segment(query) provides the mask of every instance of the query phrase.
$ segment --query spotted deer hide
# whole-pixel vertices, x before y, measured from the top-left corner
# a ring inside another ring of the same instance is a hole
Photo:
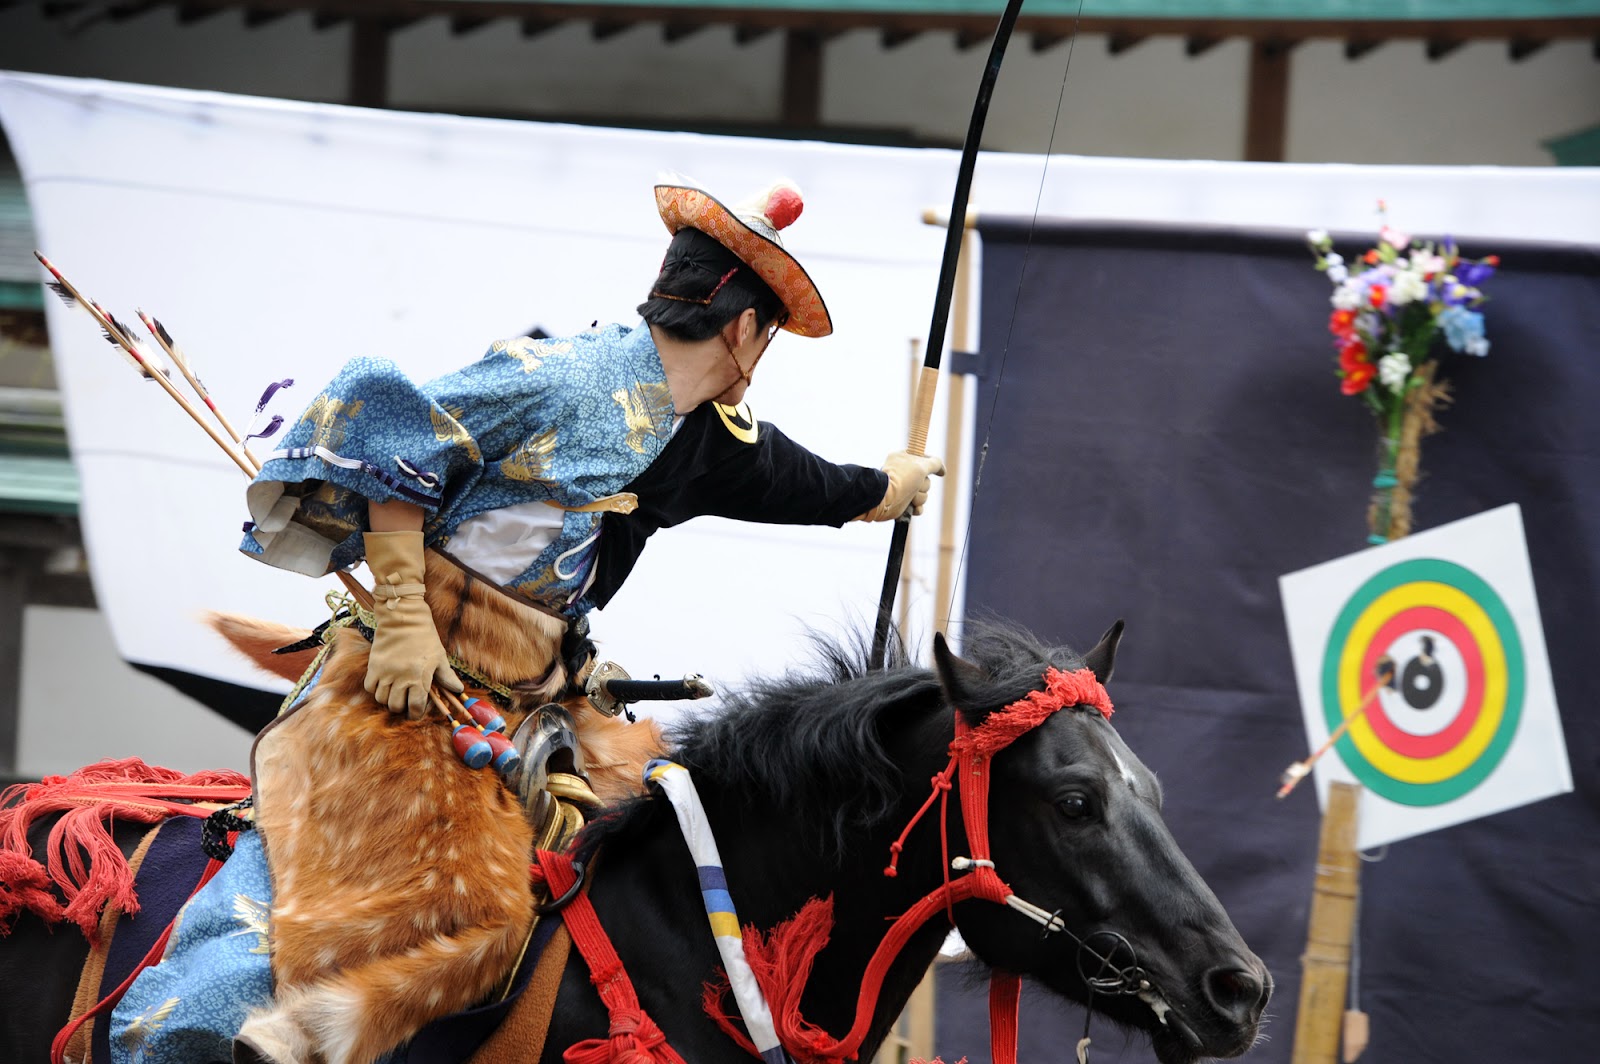
[[[257,817],[273,876],[272,957],[276,1002],[252,1015],[239,1035],[266,1057],[282,1064],[367,1064],[436,1018],[472,1006],[503,981],[521,949],[533,917],[527,870],[533,835],[516,798],[491,769],[469,770],[452,750],[449,726],[438,716],[412,722],[376,703],[363,689],[368,644],[357,631],[342,629],[308,700],[261,732],[252,755]],[[509,731],[566,684],[561,665],[538,685],[557,656],[565,622],[523,604],[429,552],[426,595],[445,646],[472,668],[517,692],[506,718]],[[661,752],[659,729],[649,720],[632,725],[598,714],[585,700],[570,703],[592,788],[607,802],[638,793],[643,763]],[[306,632],[230,615],[214,615],[213,627],[266,671],[297,678],[313,653],[273,656],[271,649],[299,640]]]

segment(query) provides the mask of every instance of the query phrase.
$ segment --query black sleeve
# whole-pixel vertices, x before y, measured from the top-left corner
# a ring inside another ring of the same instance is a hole
[[[731,451],[718,466],[705,472],[701,495],[705,514],[746,521],[779,524],[813,524],[839,526],[880,504],[887,487],[887,476],[879,469],[850,464],[838,465],[819,457],[767,422],[759,425],[756,441]]]
[[[888,478],[880,469],[830,463],[790,439],[772,425],[749,421],[747,408],[717,410],[714,403],[705,403],[688,415],[656,460],[625,489],[638,496],[638,509],[630,514],[607,513],[603,518],[595,578],[586,597],[593,605],[604,606],[622,585],[654,532],[701,516],[718,516],[755,523],[840,525],[881,504]]]

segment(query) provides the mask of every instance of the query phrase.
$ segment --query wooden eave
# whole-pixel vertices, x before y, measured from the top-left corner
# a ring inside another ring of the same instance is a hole
[[[880,30],[899,41],[921,32],[950,31],[967,41],[984,40],[992,31],[997,14],[737,7],[616,3],[531,3],[512,0],[126,0],[107,4],[57,0],[37,5],[60,18],[124,20],[165,8],[177,10],[184,22],[230,11],[242,12],[250,26],[265,25],[286,14],[307,13],[326,28],[354,20],[398,28],[429,18],[446,18],[462,33],[502,19],[543,28],[575,21],[613,27],[655,23],[671,28],[674,40],[702,27],[724,25],[740,28],[742,40],[754,39],[755,32],[778,29],[814,32],[826,37],[857,29]],[[1239,39],[1284,43],[1321,39],[1361,42],[1412,40],[1431,42],[1435,47],[1481,40],[1516,41],[1524,50],[1534,43],[1565,39],[1600,39],[1600,17],[1452,20],[1310,20],[1143,18],[1049,15],[1029,15],[1025,7],[1017,23],[1018,32],[1062,39],[1075,33],[1100,34],[1126,42],[1155,36],[1180,37],[1199,42]],[[17,0],[0,0],[0,8],[19,5]]]

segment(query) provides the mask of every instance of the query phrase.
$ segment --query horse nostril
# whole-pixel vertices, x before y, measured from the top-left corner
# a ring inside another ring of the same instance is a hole
[[[1258,1022],[1270,993],[1262,978],[1255,972],[1241,968],[1216,968],[1205,974],[1204,985],[1206,995],[1214,1008],[1235,1023],[1242,1026]]]

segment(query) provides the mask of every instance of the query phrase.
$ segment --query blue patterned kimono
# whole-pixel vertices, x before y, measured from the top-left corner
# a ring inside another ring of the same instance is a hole
[[[418,387],[387,360],[361,358],[350,362],[295,422],[246,493],[252,520],[240,549],[272,565],[318,577],[360,561],[369,501],[403,500],[424,508],[426,545],[447,550],[451,534],[470,517],[515,505],[545,501],[565,511],[558,535],[508,587],[560,611],[575,612],[592,571],[603,513],[575,510],[618,492],[647,468],[671,437],[675,413],[662,364],[647,326],[611,325],[569,338],[498,340],[477,363]]]
[[[159,963],[141,972],[111,1013],[111,1064],[195,1064],[232,1059],[231,1041],[252,1008],[271,1005],[273,984],[269,963],[268,929],[271,894],[267,864],[257,832],[240,832],[233,853],[215,876],[180,909],[166,952]]]

